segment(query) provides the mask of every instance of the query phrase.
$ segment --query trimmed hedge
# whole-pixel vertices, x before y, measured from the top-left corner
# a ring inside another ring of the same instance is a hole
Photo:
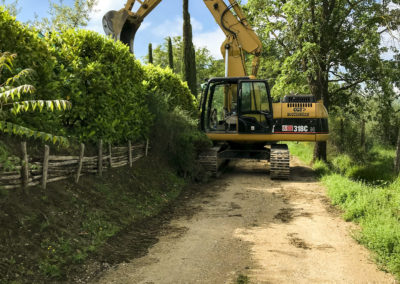
[[[103,138],[107,142],[121,142],[129,140],[134,140],[147,135],[153,119],[146,104],[146,91],[143,85],[144,71],[140,64],[129,51],[128,47],[91,31],[83,30],[67,30],[60,34],[54,33],[49,37],[52,52],[58,60],[57,70],[62,92],[72,103],[72,110],[64,116],[63,122],[69,133],[79,138],[79,140],[96,142],[99,138]]]
[[[196,103],[196,99],[191,93],[188,87],[186,82],[182,82],[176,74],[172,70],[168,68],[164,69],[158,66],[148,65],[144,67],[147,82],[146,86],[147,90],[151,93],[161,93],[169,98],[169,106],[171,110],[178,106],[192,114],[195,115],[197,114]]]
[[[134,140],[147,137],[154,122],[154,116],[149,110],[150,97],[159,94],[168,97],[169,106],[170,110],[179,107],[193,115],[197,115],[194,96],[190,92],[187,86],[170,70],[152,66],[142,66],[129,51],[128,47],[119,42],[115,42],[111,39],[94,32],[85,30],[67,30],[62,32],[49,34],[43,39],[39,37],[39,32],[18,22],[0,7],[0,52],[6,51],[19,54],[15,64],[20,69],[31,68],[37,72],[32,83],[37,89],[34,99],[51,99],[66,98],[72,102],[72,110],[66,113],[58,114],[28,113],[21,117],[20,123],[45,130],[54,133],[73,137],[83,142],[96,142],[100,138],[110,143],[122,143],[128,140]]]
[[[23,99],[61,99],[57,77],[54,71],[57,62],[50,52],[47,42],[39,37],[39,32],[24,25],[11,16],[0,6],[0,52],[8,52],[17,54],[17,58],[14,61],[14,71],[3,70],[0,74],[0,81],[3,82],[8,78],[24,69],[30,68],[35,71],[31,79],[25,82],[35,86],[36,92],[28,97],[23,97]],[[37,113],[33,115],[30,113],[24,113],[15,117],[11,117],[11,121],[16,123],[25,125],[32,129],[39,130],[56,134],[65,134],[59,126],[58,114],[47,112]],[[45,125],[42,121],[46,121]]]

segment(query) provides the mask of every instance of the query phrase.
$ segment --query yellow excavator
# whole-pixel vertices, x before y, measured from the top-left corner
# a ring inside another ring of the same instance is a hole
[[[273,103],[270,93],[270,89],[266,80],[256,79],[262,48],[262,44],[250,25],[236,0],[229,0],[229,6],[222,0],[203,0],[203,1],[226,36],[221,48],[221,52],[225,60],[225,77],[209,79],[202,94],[200,102],[201,115],[200,120],[201,128],[214,143],[214,147],[210,150],[199,155],[200,163],[208,170],[217,176],[219,167],[225,160],[244,159],[266,160],[270,162],[270,176],[274,179],[288,179],[290,175],[290,156],[288,146],[279,142],[284,141],[325,141],[329,138],[328,121],[328,113],[322,102],[309,95],[287,95],[280,103]],[[131,12],[136,0],[128,0],[124,8],[118,11],[109,11],[103,18],[103,26],[106,33],[128,45],[133,53],[133,44],[135,35],[145,17],[159,4],[162,0],[137,0],[141,7],[135,12]],[[251,74],[246,71],[245,53],[254,55]]]

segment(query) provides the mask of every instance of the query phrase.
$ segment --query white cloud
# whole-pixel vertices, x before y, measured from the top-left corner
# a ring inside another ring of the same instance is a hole
[[[182,35],[183,21],[184,20],[180,17],[175,17],[173,20],[169,19],[167,19],[163,22],[152,28],[152,30],[151,30],[153,34],[159,37],[175,36]],[[203,26],[201,22],[192,17],[191,19],[192,29],[194,33],[196,32],[200,32],[203,30]]]
[[[208,32],[206,32],[194,33],[193,38],[193,42],[196,47],[206,47],[210,52],[212,56],[216,59],[222,59],[221,50],[220,52],[220,47],[222,44],[226,37],[224,33],[223,33],[221,29],[216,29],[216,30]]]
[[[225,35],[219,28],[212,31],[204,31],[203,24],[192,16],[191,21],[193,33],[193,42],[196,47],[206,47],[210,52],[212,56],[218,59],[222,58],[220,50],[221,45],[225,39]],[[182,35],[182,31],[183,21],[181,17],[177,17],[172,20],[168,19],[151,29],[151,31],[155,36],[160,38],[164,38],[168,36],[177,36]]]

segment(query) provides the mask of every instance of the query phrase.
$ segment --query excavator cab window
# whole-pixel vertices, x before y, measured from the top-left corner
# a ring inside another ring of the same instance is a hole
[[[203,124],[207,132],[232,133],[237,133],[237,83],[235,82],[216,81],[209,84],[203,99],[206,99],[205,115],[203,117]]]
[[[238,127],[239,133],[272,133],[272,105],[268,85],[266,81],[248,80],[250,81],[240,81],[238,93],[239,101],[239,108]]]

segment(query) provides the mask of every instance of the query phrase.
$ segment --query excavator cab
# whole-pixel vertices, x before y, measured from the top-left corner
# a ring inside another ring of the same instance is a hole
[[[214,78],[209,81],[203,93],[201,111],[202,109],[201,127],[205,132],[222,134],[226,133],[233,134],[265,134],[272,133],[273,123],[272,102],[269,90],[268,83],[264,80],[253,80],[248,77],[227,78]]]

